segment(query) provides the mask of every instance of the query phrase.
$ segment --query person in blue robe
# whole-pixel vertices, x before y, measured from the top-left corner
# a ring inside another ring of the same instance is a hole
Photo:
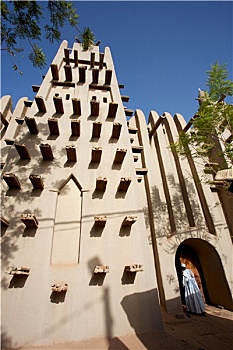
[[[182,283],[184,287],[185,291],[185,297],[186,309],[188,313],[200,314],[204,316],[206,316],[205,310],[205,306],[198,286],[192,271],[186,268],[186,265],[182,263],[181,265],[183,278]]]

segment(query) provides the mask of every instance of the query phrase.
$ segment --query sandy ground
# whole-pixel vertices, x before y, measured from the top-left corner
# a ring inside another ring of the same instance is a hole
[[[207,317],[193,315],[190,317],[185,316],[181,318],[168,314],[162,309],[162,314],[164,325],[164,332],[136,335],[131,335],[117,338],[109,339],[104,338],[96,339],[80,342],[60,344],[55,344],[51,346],[44,347],[22,348],[18,348],[18,350],[28,350],[51,349],[56,350],[61,349],[65,350],[72,349],[83,350],[87,349],[100,350],[134,350],[138,349],[161,350],[233,350],[233,312],[224,309],[216,308],[212,306],[206,306]]]

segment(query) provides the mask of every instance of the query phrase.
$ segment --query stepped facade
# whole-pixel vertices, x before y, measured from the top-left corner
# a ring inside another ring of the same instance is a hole
[[[195,164],[192,159],[181,159],[168,147],[177,137],[179,131],[188,127],[183,117],[177,113],[173,118],[168,112],[159,117],[155,111],[150,112],[148,124],[141,110],[132,111],[123,106],[130,97],[121,95],[122,86],[118,83],[109,47],[101,54],[97,45],[90,51],[83,51],[81,46],[75,42],[71,50],[65,40],[61,45],[41,85],[32,87],[36,93],[33,101],[21,97],[13,111],[10,95],[1,98],[2,204],[2,343],[9,347],[26,346],[48,346],[55,343],[71,342],[101,337],[111,338],[133,333],[164,332],[160,310],[161,305],[170,313],[182,315],[183,294],[180,276],[180,263],[184,262],[194,271],[206,303],[222,306],[232,311],[232,245],[231,236],[233,229],[231,209],[232,197],[230,191],[226,197],[215,185],[201,184],[200,179],[202,168]]]

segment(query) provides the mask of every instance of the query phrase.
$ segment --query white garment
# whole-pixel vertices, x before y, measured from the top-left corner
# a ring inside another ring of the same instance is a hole
[[[185,289],[185,297],[186,307],[188,312],[201,313],[205,312],[205,308],[204,304],[200,291],[193,274],[191,270],[187,269],[186,269],[182,271],[183,275],[183,285]]]

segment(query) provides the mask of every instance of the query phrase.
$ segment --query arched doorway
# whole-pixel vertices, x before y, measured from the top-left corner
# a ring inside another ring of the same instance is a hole
[[[221,260],[215,248],[211,244],[201,239],[191,238],[182,242],[177,249],[175,260],[176,268],[180,288],[182,303],[184,303],[184,293],[182,283],[181,263],[185,263],[187,267],[192,270],[196,279],[205,303],[215,305],[220,305],[228,309],[233,310],[233,303],[231,294],[228,283],[226,279]]]

